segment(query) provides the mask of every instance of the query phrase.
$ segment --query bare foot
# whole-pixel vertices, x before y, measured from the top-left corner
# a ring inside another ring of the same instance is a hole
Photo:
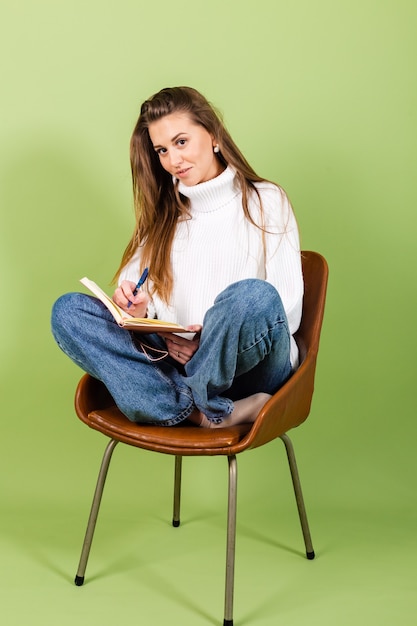
[[[217,424],[210,421],[203,413],[196,411],[191,414],[188,419],[200,427],[211,428],[223,428],[245,423],[253,423],[260,411],[267,401],[271,398],[270,394],[260,392],[243,399],[234,402],[234,408],[231,414],[225,417],[221,423]]]

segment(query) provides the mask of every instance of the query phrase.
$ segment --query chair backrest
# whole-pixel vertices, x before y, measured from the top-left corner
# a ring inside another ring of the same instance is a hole
[[[295,336],[300,352],[300,365],[306,357],[307,347],[310,354],[313,350],[316,355],[318,351],[321,329],[323,320],[328,276],[328,268],[326,260],[319,253],[308,251],[302,251],[302,264],[304,283],[303,311],[300,326]]]
[[[300,363],[299,367],[289,380],[268,402],[262,410],[252,428],[233,450],[234,454],[240,452],[247,448],[257,447],[266,443],[286,432],[292,428],[301,424],[309,415],[314,387],[314,381],[317,357],[324,312],[328,275],[328,266],[326,260],[319,253],[308,251],[302,251],[302,263],[304,282],[304,293],[302,319],[300,326],[295,336],[300,352]]]

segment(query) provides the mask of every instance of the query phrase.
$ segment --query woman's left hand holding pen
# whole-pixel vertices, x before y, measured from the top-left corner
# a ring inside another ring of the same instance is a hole
[[[124,280],[115,291],[113,295],[113,299],[116,304],[130,315],[137,317],[146,317],[147,308],[150,300],[149,294],[141,290],[136,291],[137,285],[133,282]]]

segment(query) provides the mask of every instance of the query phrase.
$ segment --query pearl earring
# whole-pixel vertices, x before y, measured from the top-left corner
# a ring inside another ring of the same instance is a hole
[[[220,151],[219,145],[217,144],[216,144],[213,149],[214,154],[215,153],[219,153]]]

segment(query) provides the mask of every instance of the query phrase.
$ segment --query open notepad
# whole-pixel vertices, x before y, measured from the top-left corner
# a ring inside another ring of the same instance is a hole
[[[177,324],[156,319],[146,318],[136,318],[123,311],[96,283],[85,277],[79,280],[87,288],[103,303],[113,316],[118,325],[126,329],[144,333],[162,332],[187,332],[185,328]]]

